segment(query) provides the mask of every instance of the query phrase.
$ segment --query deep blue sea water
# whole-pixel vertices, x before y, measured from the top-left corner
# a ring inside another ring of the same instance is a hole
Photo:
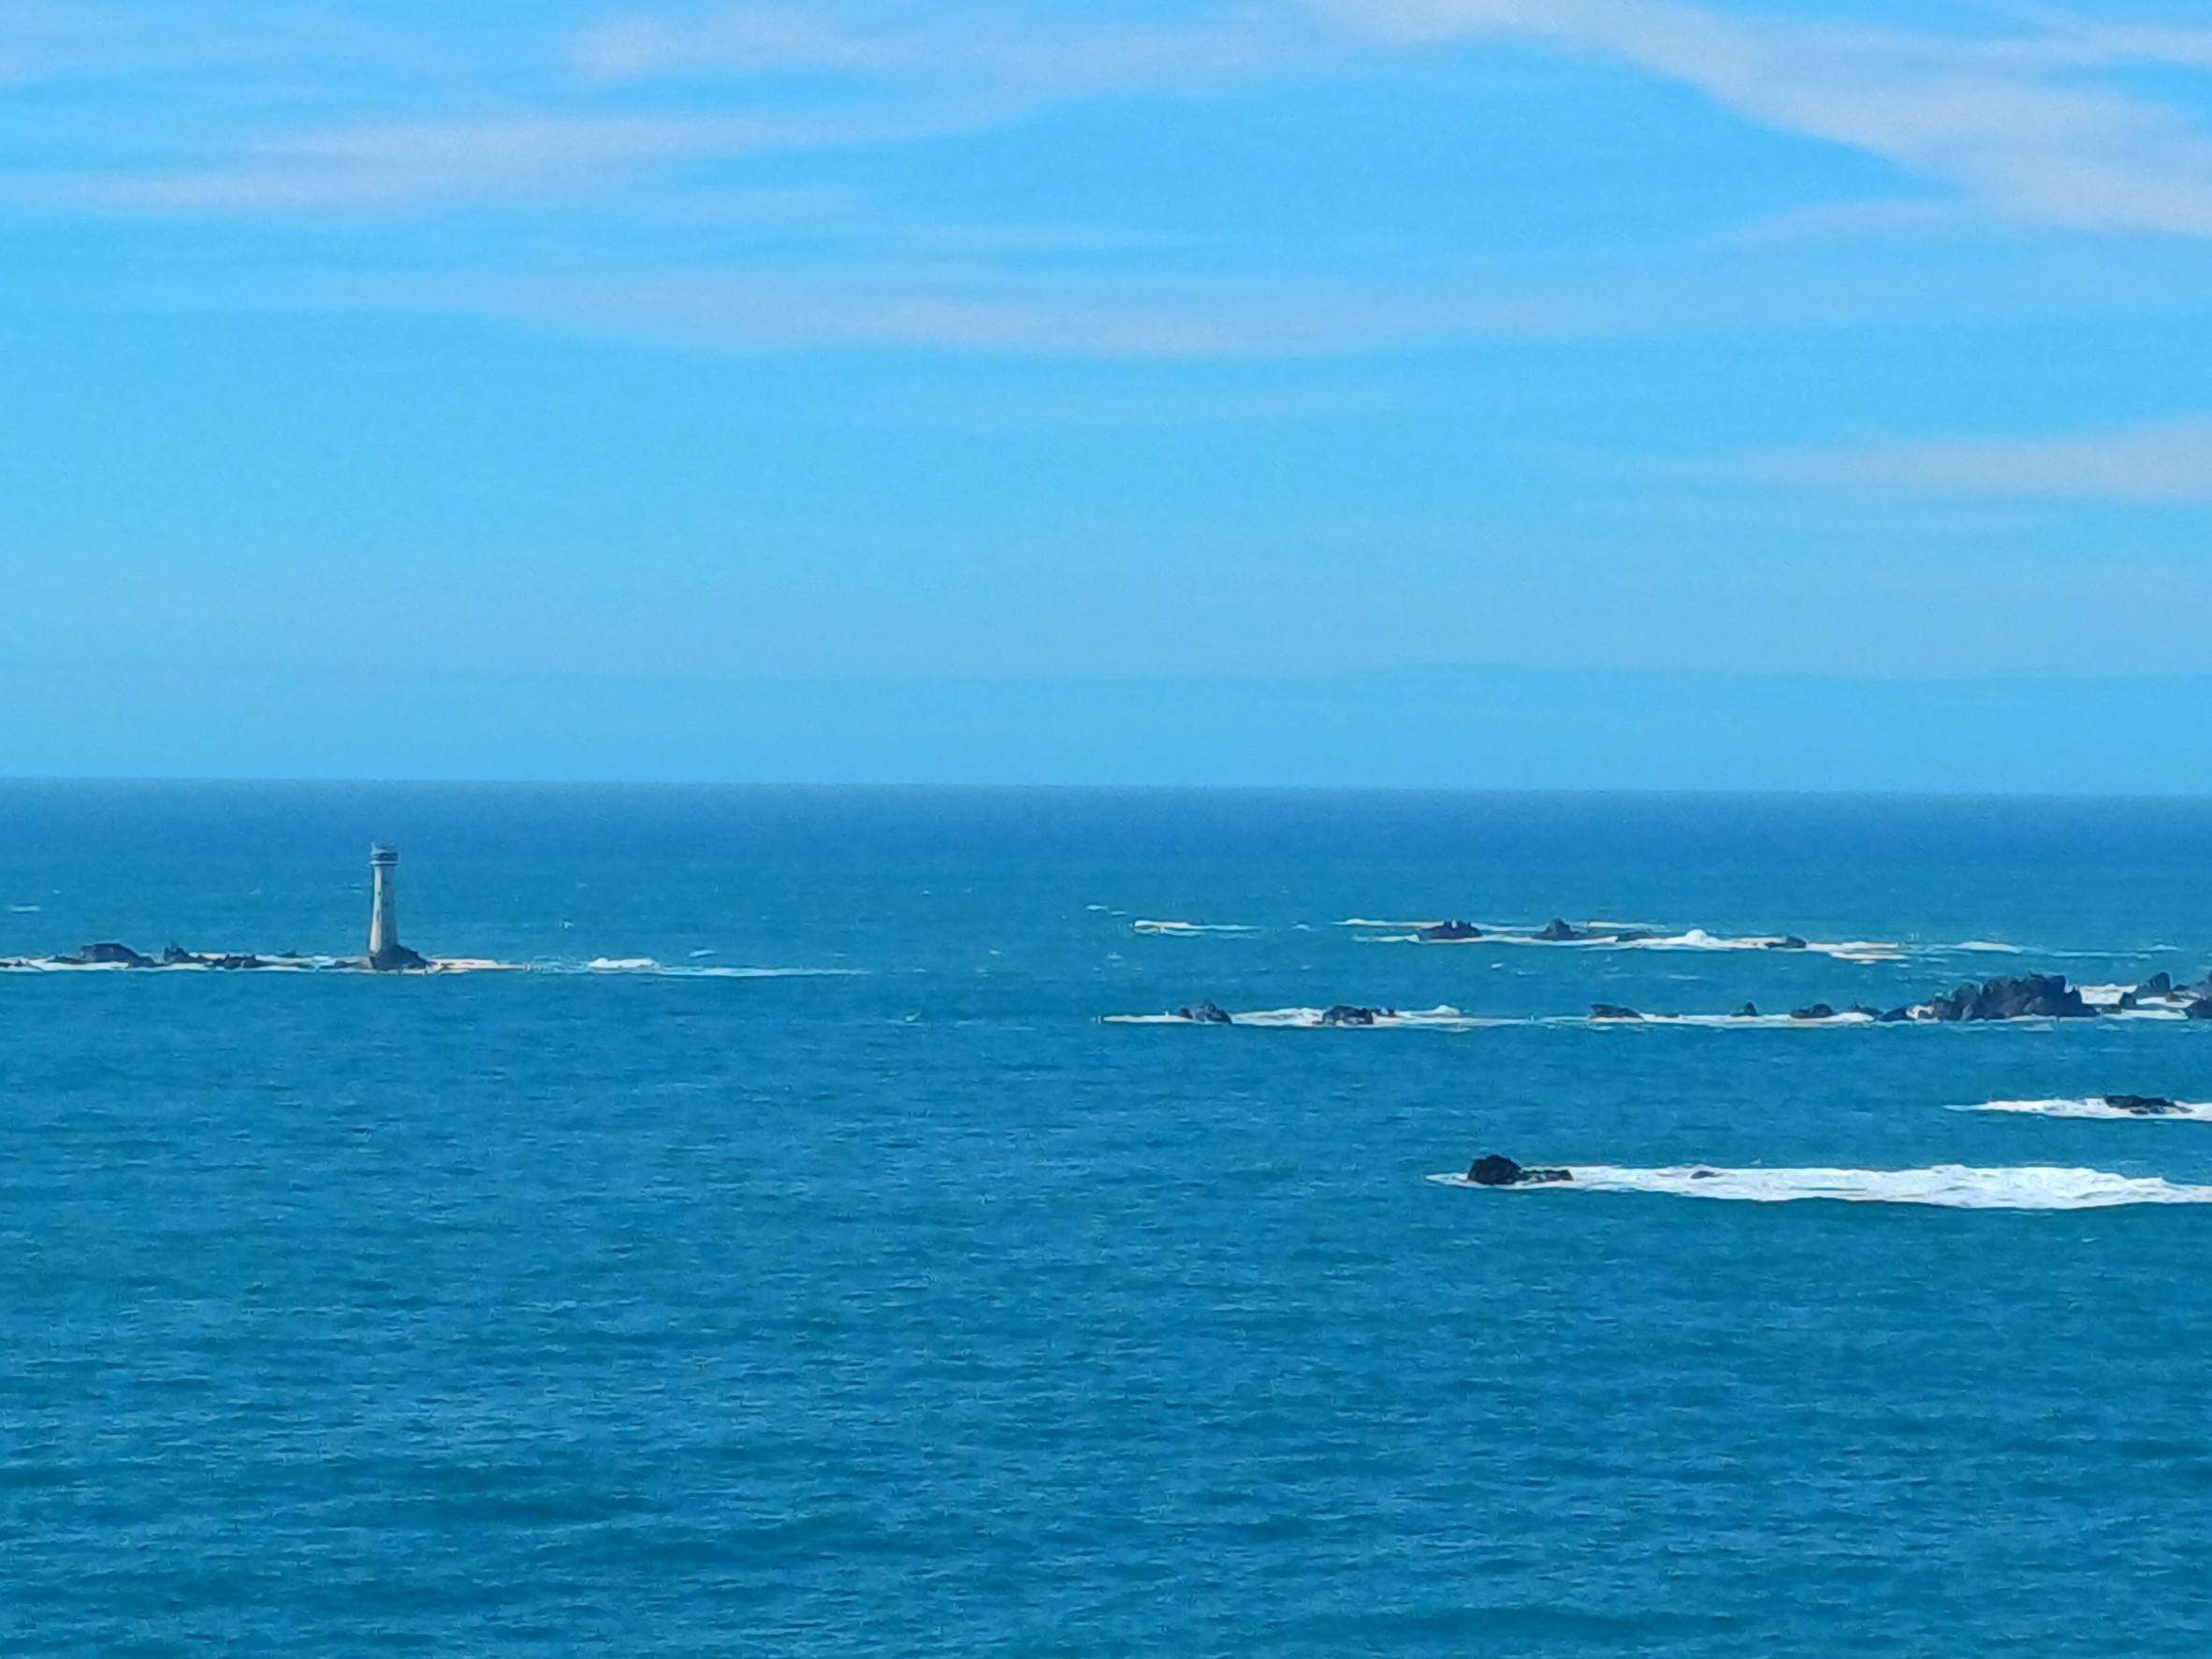
[[[560,971],[419,977],[131,972],[0,975],[0,1652],[12,1653],[926,1654],[2202,1654],[2212,1641],[2212,1206],[2013,1210],[1447,1189],[1423,1179],[1492,1149],[1535,1162],[1885,1170],[2066,1166],[2212,1186],[2212,1126],[1958,1113],[1955,1105],[2135,1091],[2212,1101],[2212,1026],[2147,1022],[1991,1028],[1609,1028],[1568,1021],[1457,1030],[1209,1029],[1103,1022],[1208,997],[1239,1011],[1355,1002],[1536,1018],[1613,1000],[1661,1012],[1914,1000],[1968,978],[2046,967],[2095,983],[2212,967],[2212,808],[2186,804],[1187,794],[0,785],[0,957],[91,941],[336,953],[361,948],[370,837],[398,841],[405,937],[429,953],[575,968],[598,959],[842,972],[783,978]],[[1904,945],[1904,957],[1382,944],[1345,918],[1542,921],[1551,915]],[[1245,934],[1142,935],[1138,919],[1243,926]]]

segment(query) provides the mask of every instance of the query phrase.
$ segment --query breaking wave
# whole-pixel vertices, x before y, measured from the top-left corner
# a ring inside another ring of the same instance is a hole
[[[1130,924],[1132,931],[1142,934],[1159,937],[1194,938],[1221,935],[1228,936],[1246,935],[1259,931],[1254,927],[1239,924],[1208,924],[1169,920],[1137,920]]]
[[[1364,930],[1361,942],[1427,945],[1488,944],[1583,950],[1635,950],[1670,952],[1752,952],[1823,955],[1841,961],[1872,965],[1900,962],[1913,958],[1984,953],[2012,955],[2027,954],[2026,947],[1990,939],[1971,939],[1951,943],[1922,943],[1875,939],[1802,940],[1786,934],[1717,934],[1701,927],[1675,929],[1646,924],[1592,920],[1579,925],[1594,937],[1559,939],[1538,938],[1539,929],[1523,924],[1478,924],[1480,939],[1432,939],[1422,931],[1443,925],[1439,921],[1353,917],[1338,922],[1338,926]]]
[[[1470,1014],[1448,1005],[1421,1011],[1375,1010],[1373,1021],[1330,1022],[1321,1007],[1300,1007],[1233,1012],[1230,1021],[1236,1026],[1267,1028],[1365,1030],[1378,1028],[1448,1030],[1536,1026],[1668,1027],[1729,1030],[1813,1029],[1870,1026],[1879,1024],[1877,1016],[1854,1010],[1817,1019],[1801,1019],[1789,1014],[1641,1014],[1632,1019],[1599,1019],[1583,1013],[1523,1016]],[[1134,1026],[1171,1026],[1204,1025],[1177,1012],[1108,1014],[1101,1017],[1104,1024]]]
[[[1954,1109],[1960,1111],[2028,1114],[2059,1118],[2095,1120],[2170,1121],[2212,1122],[2212,1103],[2176,1102],[2171,1112],[2146,1113],[2132,1112],[2112,1105],[2105,1098],[2087,1098],[2031,1100],[1998,1100]]]
[[[1530,1025],[1542,1022],[1516,1018],[1470,1015],[1448,1005],[1421,1011],[1376,1011],[1374,1020],[1338,1025],[1328,1022],[1323,1008],[1299,1007],[1235,1013],[1231,1017],[1233,1025],[1259,1028],[1354,1030],[1408,1028],[1437,1030],[1463,1030]],[[1178,1013],[1114,1014],[1102,1017],[1105,1024],[1137,1026],[1179,1026],[1198,1024]]]
[[[2158,1177],[2130,1177],[2089,1169],[2033,1166],[1986,1169],[1952,1165],[1900,1171],[1829,1169],[1723,1169],[1705,1166],[1651,1169],[1577,1165],[1571,1181],[1478,1190],[1518,1192],[1635,1192],[1714,1200],[1768,1203],[1812,1201],[1922,1205],[1960,1209],[2068,1211],[2136,1205],[2212,1203],[2212,1186],[2179,1186]],[[1446,1186],[1474,1186],[1463,1175],[1439,1174],[1428,1179]]]
[[[2196,998],[2185,994],[2144,997],[2132,1008],[2120,1007],[2121,999],[2134,989],[2131,986],[2117,984],[2077,986],[2085,1002],[2108,1018],[2163,1021],[2188,1019],[2188,1007]]]
[[[1904,947],[1894,941],[1855,940],[1835,941],[1804,941],[1800,946],[1780,936],[1717,936],[1695,927],[1681,934],[1623,941],[1621,948],[1640,950],[1728,952],[1757,951],[1789,954],[1824,954],[1843,962],[1872,963],[1901,961],[1907,953]]]
[[[1817,954],[1846,962],[1874,964],[1902,961],[1911,953],[1902,943],[1884,940],[1801,941],[1786,935],[1716,935],[1699,927],[1671,932],[1607,922],[1584,923],[1592,937],[1566,939],[1541,939],[1536,929],[1521,925],[1477,924],[1481,937],[1432,939],[1422,931],[1442,925],[1435,922],[1351,918],[1338,925],[1374,930],[1361,935],[1361,943],[1432,945],[1492,945],[1583,950],[1717,952],[1768,952],[1783,954]]]

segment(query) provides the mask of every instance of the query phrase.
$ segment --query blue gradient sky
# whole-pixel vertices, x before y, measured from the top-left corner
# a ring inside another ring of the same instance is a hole
[[[1399,688],[1373,720],[1418,723],[1448,668],[1526,670],[1521,692],[1486,674],[1501,717],[1599,668],[1771,706],[1778,731],[1861,681],[2028,687],[2045,708],[2061,677],[2212,675],[2212,17],[2170,0],[2089,9],[1877,0],[1250,0],[1246,4],[369,5],[0,3],[0,661],[21,687],[0,771],[328,775],[334,753],[383,775],[608,776],[904,775],[921,751],[897,734],[902,685],[958,682],[931,695],[1061,711],[1066,744],[947,753],[928,776],[1202,781],[1204,708],[1287,685]],[[2096,753],[2010,751],[1995,787],[2212,787],[2120,720]],[[454,713],[369,752],[332,744],[323,684],[438,677]],[[1273,721],[1221,751],[1222,781],[1363,781],[1357,742]],[[1620,758],[1572,720],[1536,760],[1449,750],[1434,782],[1608,782]],[[1861,784],[1952,775],[1929,749],[1890,775],[1782,757],[1730,783]],[[712,735],[736,708],[810,721],[820,764]],[[554,683],[560,706],[643,721],[579,744],[576,720],[506,720]],[[1637,764],[1661,784],[1706,776],[1662,735]],[[763,681],[855,686],[851,696],[749,695]]]

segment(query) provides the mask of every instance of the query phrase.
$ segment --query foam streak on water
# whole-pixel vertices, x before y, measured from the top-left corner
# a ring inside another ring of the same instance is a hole
[[[1490,1027],[1590,1026],[1606,1029],[1680,1028],[1709,1030],[1808,1030],[1869,1027],[1881,1024],[1875,1015],[1849,1011],[1820,1019],[1800,1019],[1788,1014],[1643,1014],[1632,1019],[1596,1019],[1581,1014],[1507,1016],[1472,1014],[1448,1005],[1422,1011],[1380,1011],[1372,1022],[1332,1024],[1323,1019],[1326,1011],[1318,1007],[1292,1007],[1231,1013],[1232,1024],[1262,1028],[1394,1029],[1460,1030]],[[1105,1024],[1129,1026],[1201,1026],[1175,1012],[1108,1014],[1102,1017]],[[2017,1025],[2048,1025],[2023,1021]]]
[[[2130,1112],[2115,1106],[2103,1098],[1994,1100],[1977,1105],[1957,1108],[1961,1111],[2034,1115],[2070,1119],[2099,1120],[2212,1122],[2212,1103],[2176,1102],[2175,1111],[2161,1113]]]
[[[1911,1170],[1707,1168],[1698,1166],[1650,1169],[1576,1164],[1572,1181],[1479,1190],[1515,1193],[1630,1192],[1764,1203],[1812,1201],[1923,1205],[1946,1208],[2039,1211],[2100,1209],[2129,1205],[2212,1203],[2212,1186],[2180,1186],[2156,1177],[2129,1177],[2090,1169],[2052,1167],[1982,1168],[1950,1165]],[[1474,1187],[1462,1174],[1430,1177],[1441,1185]]]

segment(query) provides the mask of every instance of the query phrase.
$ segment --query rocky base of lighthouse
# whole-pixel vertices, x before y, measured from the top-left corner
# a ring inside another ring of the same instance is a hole
[[[370,955],[367,960],[370,969],[380,972],[427,969],[430,966],[428,959],[404,945],[395,943],[386,946]]]

